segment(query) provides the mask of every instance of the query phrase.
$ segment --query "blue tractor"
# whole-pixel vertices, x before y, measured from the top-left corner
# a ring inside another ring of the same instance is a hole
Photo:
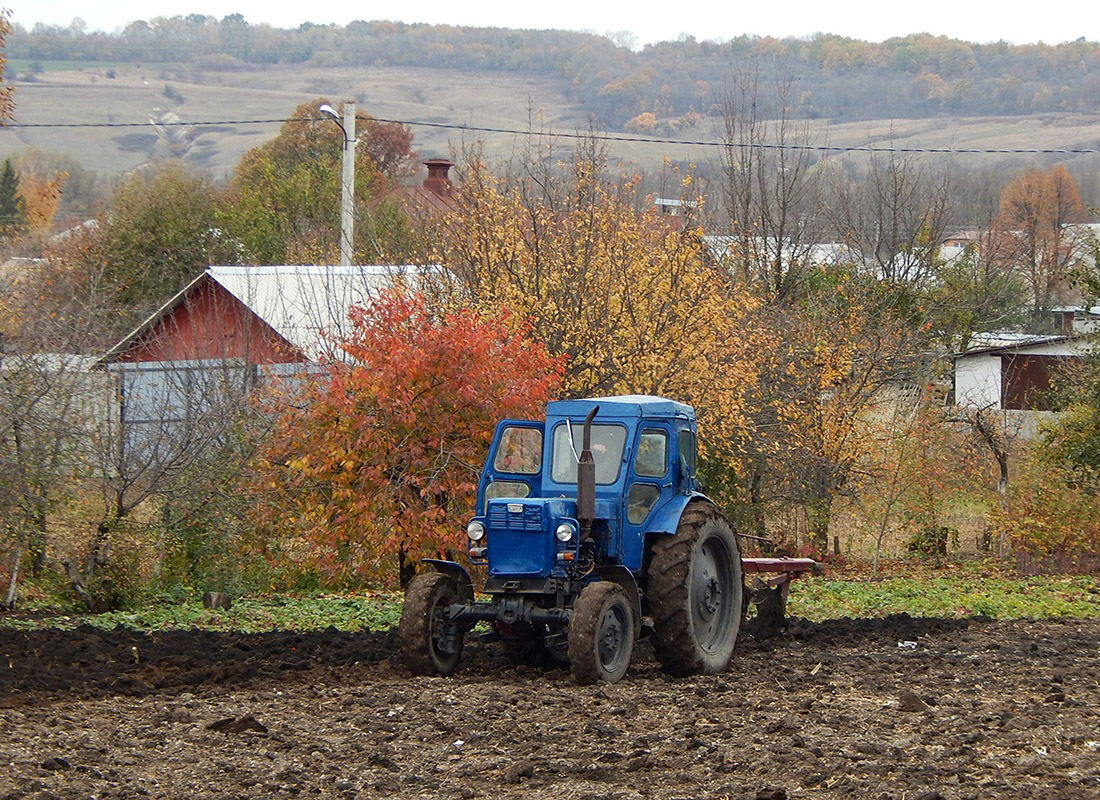
[[[482,600],[476,600],[470,574],[458,562],[435,560],[409,583],[398,632],[403,662],[416,674],[450,676],[460,660],[464,637],[479,621],[490,624],[484,638],[499,638],[515,657],[538,657],[568,664],[577,683],[616,682],[626,673],[637,638],[652,634],[655,653],[663,668],[673,675],[723,671],[729,664],[744,612],[743,567],[737,535],[721,510],[700,492],[696,474],[696,420],[692,406],[651,395],[550,402],[545,421],[506,420],[498,423],[477,491],[476,512],[466,528],[469,562],[488,566]]]

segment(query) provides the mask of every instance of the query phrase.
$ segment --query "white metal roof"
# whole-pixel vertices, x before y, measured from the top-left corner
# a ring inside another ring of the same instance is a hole
[[[993,348],[1026,346],[1046,343],[1056,340],[1062,340],[1067,338],[1063,335],[1039,334],[1016,332],[976,332],[971,337],[968,350]]]
[[[312,360],[333,350],[332,343],[351,331],[347,312],[352,305],[366,303],[385,287],[404,281],[408,285],[413,284],[424,271],[438,268],[395,265],[320,266],[316,265],[283,265],[279,266],[213,266],[195,279],[108,351],[97,363],[110,363],[188,298],[193,290],[204,280],[213,280],[246,306],[278,334]]]
[[[1013,353],[1039,347],[1063,346],[1067,354],[1082,352],[1088,346],[1078,337],[1062,334],[1050,335],[1013,332],[979,332],[972,335],[965,352],[955,353],[951,357],[957,360],[971,356],[1009,352]]]
[[[348,309],[353,305],[366,303],[382,289],[416,276],[418,268],[409,266],[358,265],[347,266],[292,265],[288,266],[219,266],[208,268],[207,274],[310,359],[330,349],[333,341],[349,333]]]

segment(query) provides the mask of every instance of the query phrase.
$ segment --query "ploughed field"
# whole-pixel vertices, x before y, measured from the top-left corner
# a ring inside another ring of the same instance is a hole
[[[795,624],[783,635],[761,642],[743,638],[729,673],[674,680],[660,672],[648,647],[640,646],[625,680],[615,685],[576,687],[566,670],[510,665],[500,645],[470,643],[454,678],[412,678],[390,662],[395,635],[339,632],[244,634],[194,632],[0,631],[0,798],[406,798],[784,798],[1100,798],[1100,622],[939,620],[902,617]]]

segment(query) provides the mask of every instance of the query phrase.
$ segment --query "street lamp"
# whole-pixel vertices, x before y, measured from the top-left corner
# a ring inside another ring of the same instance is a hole
[[[355,103],[347,102],[344,106],[344,119],[342,124],[336,110],[327,104],[322,104],[317,111],[332,119],[343,131],[342,169],[340,247],[340,265],[349,267],[352,263],[354,228],[353,208],[354,198],[354,161],[356,141]]]

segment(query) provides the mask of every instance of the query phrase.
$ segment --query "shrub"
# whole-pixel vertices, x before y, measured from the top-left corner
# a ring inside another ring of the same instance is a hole
[[[1029,572],[1048,571],[1088,570],[1100,565],[1100,471],[1082,468],[1076,469],[1031,458],[1023,462],[1018,476],[1010,487],[1004,508],[994,514],[993,524],[1004,553],[1015,559],[1021,570]]]

